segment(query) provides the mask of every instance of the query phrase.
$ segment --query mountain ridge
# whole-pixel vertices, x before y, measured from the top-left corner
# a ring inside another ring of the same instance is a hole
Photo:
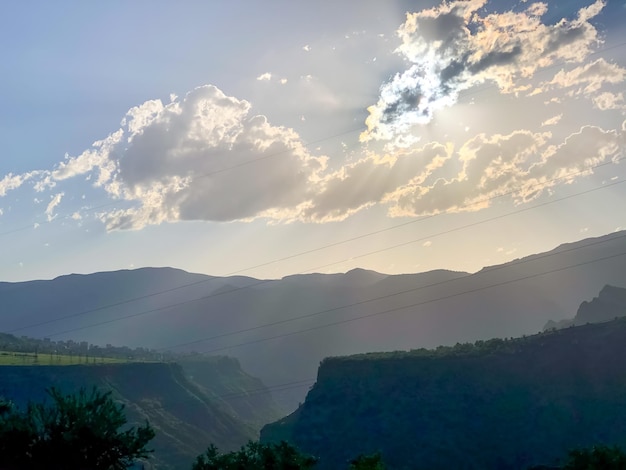
[[[495,337],[509,337],[539,332],[548,320],[570,318],[582,301],[594,295],[606,284],[617,284],[626,279],[626,231],[558,246],[553,250],[471,273],[436,270],[425,273],[390,275],[359,269],[344,274],[291,276],[276,280],[257,280],[246,276],[216,277],[190,274],[171,268],[124,271],[118,279],[116,272],[96,276],[82,275],[71,280],[34,281],[20,289],[0,288],[0,331],[15,331],[37,337],[71,338],[96,344],[122,344],[157,349],[172,347],[183,353],[202,352],[225,354],[238,357],[244,369],[271,387],[313,376],[320,361],[327,356],[354,354],[371,350],[387,351],[446,345]],[[307,390],[302,388],[276,394],[283,406],[294,409]],[[167,276],[159,277],[159,269],[166,269]]]

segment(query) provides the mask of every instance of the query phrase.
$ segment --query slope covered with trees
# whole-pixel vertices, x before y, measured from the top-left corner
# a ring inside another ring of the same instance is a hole
[[[601,444],[626,444],[626,318],[606,323],[589,325],[510,340],[495,340],[432,350],[358,355],[325,359],[319,369],[317,382],[300,408],[291,415],[264,428],[261,434],[263,442],[275,442],[285,439],[312,455],[320,457],[318,469],[339,468],[354,455],[379,451],[390,469],[518,469],[540,464],[557,465],[570,449]]]
[[[112,391],[112,397],[117,403],[125,405],[126,416],[132,425],[141,426],[148,420],[155,431],[156,436],[151,444],[155,450],[153,458],[159,469],[175,469],[187,466],[200,453],[204,451],[209,443],[214,443],[225,450],[234,450],[257,435],[253,427],[239,419],[215,396],[211,397],[199,386],[188,379],[179,364],[159,363],[127,363],[129,364],[54,366],[5,366],[0,369],[0,396],[12,401],[20,408],[25,408],[29,402],[41,403],[48,399],[45,390],[54,386],[62,393],[75,393],[82,388],[96,387],[102,391]]]

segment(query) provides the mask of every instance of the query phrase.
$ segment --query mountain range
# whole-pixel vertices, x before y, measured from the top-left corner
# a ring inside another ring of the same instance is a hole
[[[43,338],[79,340],[101,345],[109,344],[186,352],[196,351],[237,357],[244,369],[274,389],[276,398],[286,410],[293,410],[303,398],[321,360],[328,356],[347,355],[370,351],[388,351],[433,347],[496,337],[504,338],[536,333],[551,319],[557,321],[571,317],[581,302],[594,296],[606,284],[624,286],[626,278],[626,231],[558,246],[554,250],[469,273],[442,270],[413,274],[388,275],[360,269],[341,274],[318,274],[296,275],[274,280],[260,280],[243,276],[217,277],[191,273],[171,268],[153,268],[61,276],[55,279],[0,284],[0,331]]]

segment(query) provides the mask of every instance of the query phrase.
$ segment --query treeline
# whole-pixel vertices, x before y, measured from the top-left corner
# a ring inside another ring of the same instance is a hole
[[[343,356],[334,356],[325,358],[321,363],[331,362],[356,361],[360,360],[371,361],[390,359],[437,358],[468,356],[482,356],[496,354],[518,354],[530,350],[536,349],[537,344],[544,338],[552,338],[563,335],[567,331],[555,329],[548,329],[533,335],[525,335],[514,338],[494,338],[487,340],[480,340],[473,342],[460,343],[450,346],[441,345],[433,349],[421,348],[408,350],[384,352],[372,352]],[[626,323],[626,317],[612,319],[613,323]],[[587,328],[593,325],[587,322]],[[572,324],[568,329],[575,328]]]
[[[189,357],[188,354],[179,354],[169,351],[160,351],[142,347],[132,348],[124,346],[104,345],[95,345],[84,341],[80,342],[71,340],[52,340],[48,338],[40,339],[23,336],[17,336],[5,333],[0,333],[0,352],[11,352],[28,355],[47,355],[51,357],[61,355],[79,358],[92,358],[88,362],[96,362],[93,358],[106,358],[127,361],[139,361],[162,362],[174,361],[183,357]]]
[[[46,468],[52,470],[115,470],[128,468],[137,464],[149,466],[150,444],[156,433],[147,421],[143,426],[128,428],[123,406],[112,401],[110,392],[102,393],[94,389],[89,393],[84,390],[75,395],[65,395],[52,388],[49,392],[52,403],[31,404],[24,410],[17,409],[11,402],[0,400],[0,469],[23,470],[37,468]],[[268,444],[250,442],[237,451],[222,453],[213,444],[191,464],[191,470],[314,470],[318,460],[313,456],[304,454],[288,443]],[[588,449],[572,450],[562,466],[534,466],[531,470],[561,469],[566,470],[622,470],[626,468],[626,453],[618,447],[599,446]],[[361,455],[346,463],[345,469],[353,470],[386,470],[381,454]]]

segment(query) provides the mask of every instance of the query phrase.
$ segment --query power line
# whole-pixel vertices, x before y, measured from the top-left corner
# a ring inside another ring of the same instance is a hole
[[[356,259],[432,238],[443,235],[505,217],[509,215],[522,212],[553,203],[579,195],[623,183],[625,181],[618,181],[596,188],[555,200],[549,201],[539,205],[521,209],[510,214],[506,214],[489,219],[466,225],[378,250],[335,262],[319,266],[300,272],[300,274],[339,264],[352,259]],[[440,216],[446,213],[439,213],[427,216],[339,241],[294,254],[272,260],[225,274],[223,277],[233,276],[244,272],[320,251],[329,248],[400,228]],[[60,321],[85,315],[110,308],[124,305],[178,290],[210,282],[221,278],[217,277],[209,277],[209,278],[140,296],[99,307],[32,324],[7,331],[9,333],[13,333]],[[526,189],[536,189],[545,187],[557,181],[570,178],[597,168],[616,163],[626,158],[626,156],[621,158],[605,162],[540,183],[531,186]],[[247,286],[206,296],[165,307],[160,310],[182,305],[191,302],[229,293],[238,290],[250,288],[270,282],[272,280],[263,280]],[[492,201],[496,199],[514,194],[522,189],[514,189],[507,192],[462,205],[461,208],[466,208]]]
[[[522,281],[532,279],[537,277],[562,271],[598,262],[617,258],[626,255],[626,251],[617,254],[579,263],[572,265],[526,276],[519,278],[468,290],[462,292],[441,297],[381,311],[357,317],[299,330],[291,332],[223,347],[207,350],[200,352],[207,354],[240,347],[246,346],[317,330],[362,320],[382,315],[393,313],[412,308],[473,293]]]
[[[626,233],[609,239],[598,240],[581,246],[577,246],[551,253],[547,253],[535,256],[491,268],[488,270],[473,274],[469,274],[455,278],[416,287],[357,302],[347,304],[290,318],[231,332],[203,338],[156,349],[156,351],[164,351],[200,343],[212,340],[235,335],[295,321],[358,306],[402,295],[448,284],[463,280],[473,276],[479,276],[483,274],[490,274],[502,270],[554,256],[558,256],[567,253],[614,241],[622,238],[626,238]]]
[[[582,195],[624,183],[626,180],[622,180],[605,185],[550,201],[547,201],[541,204],[517,210],[509,213],[496,216],[476,222],[444,231],[425,237],[423,237],[406,242],[352,257],[349,259],[354,259],[385,251],[439,236],[455,232],[467,228],[472,227],[517,214]],[[47,335],[52,337],[105,325],[165,310],[218,296],[223,295],[264,284],[273,281],[265,280],[251,285],[196,298],[172,304],[168,306],[151,309],[136,313],[80,327],[70,329]],[[315,270],[344,262],[344,260],[313,268],[310,270]],[[71,315],[74,317],[90,313],[90,310]],[[32,328],[41,325],[31,325],[21,329]],[[48,324],[54,322],[49,320],[41,324]],[[12,329],[9,333],[16,331]],[[63,318],[67,320],[67,316]]]

